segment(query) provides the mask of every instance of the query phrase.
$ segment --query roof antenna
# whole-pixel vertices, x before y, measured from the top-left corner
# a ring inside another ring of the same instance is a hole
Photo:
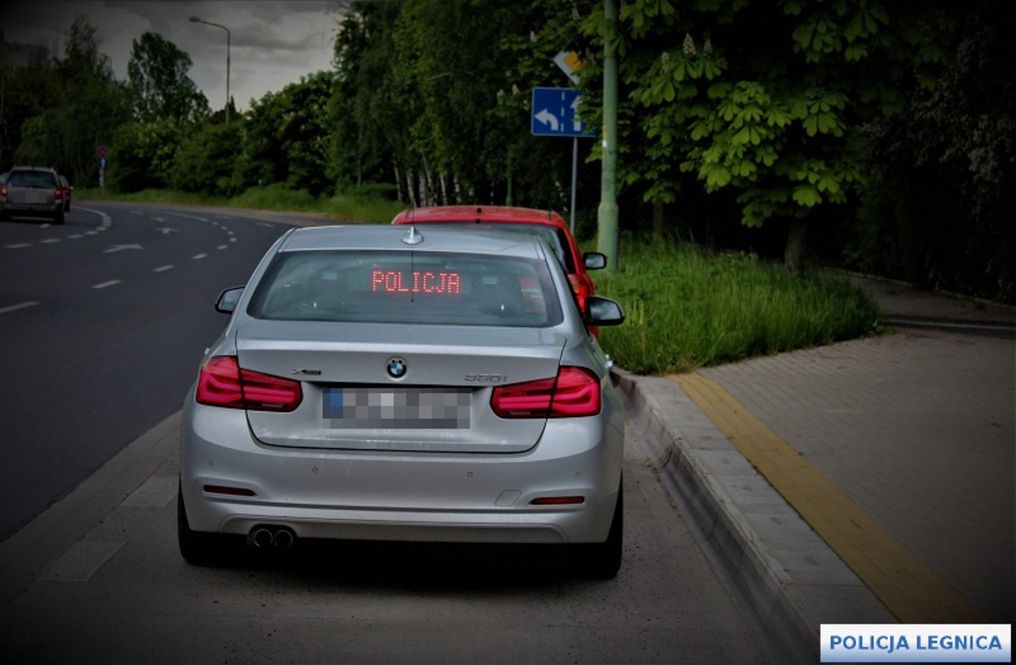
[[[416,229],[415,225],[411,225],[407,233],[401,239],[402,242],[408,245],[415,245],[423,242],[423,237]]]

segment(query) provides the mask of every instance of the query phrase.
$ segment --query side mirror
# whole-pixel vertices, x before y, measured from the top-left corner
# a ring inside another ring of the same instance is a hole
[[[230,314],[234,312],[245,287],[241,286],[224,290],[219,295],[215,304],[216,311],[223,313]]]
[[[597,252],[587,252],[583,254],[583,259],[584,267],[588,270],[597,270],[605,268],[607,264],[607,259],[604,254]]]
[[[585,321],[587,325],[600,326],[614,326],[623,323],[625,316],[621,307],[617,302],[610,299],[597,296],[589,296],[586,300],[586,312]]]

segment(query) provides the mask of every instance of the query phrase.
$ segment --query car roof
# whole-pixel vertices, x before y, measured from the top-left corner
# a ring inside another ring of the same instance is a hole
[[[11,172],[16,171],[38,171],[51,173],[55,174],[57,172],[53,169],[48,167],[28,166],[23,166],[17,165],[11,168]]]
[[[458,222],[528,223],[567,228],[563,218],[554,211],[520,207],[476,205],[454,205],[452,206],[438,206],[408,209],[401,212],[393,219],[392,224]]]
[[[374,250],[433,251],[504,255],[532,259],[543,258],[545,254],[539,239],[528,234],[500,232],[495,229],[485,229],[472,233],[465,234],[452,229],[433,227],[418,230],[413,226],[339,225],[296,229],[288,234],[279,248],[278,252],[321,250]],[[414,244],[403,242],[411,233],[421,240]]]

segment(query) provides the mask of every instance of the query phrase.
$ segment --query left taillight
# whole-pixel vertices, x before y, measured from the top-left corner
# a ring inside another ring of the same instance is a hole
[[[553,418],[597,415],[601,409],[600,381],[594,373],[584,368],[565,366],[560,368],[556,377],[498,387],[493,390],[490,403],[494,413],[503,418]]]
[[[302,391],[300,382],[241,368],[235,356],[214,356],[204,363],[201,369],[196,389],[196,401],[206,405],[253,410],[287,412],[295,410],[302,401]]]

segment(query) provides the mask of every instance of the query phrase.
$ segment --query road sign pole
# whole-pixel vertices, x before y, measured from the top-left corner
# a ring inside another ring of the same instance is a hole
[[[576,198],[577,180],[578,144],[578,138],[573,136],[572,166],[571,183],[570,218],[570,230],[574,236],[575,231]]]
[[[617,102],[617,59],[615,46],[617,13],[615,0],[604,0],[605,23],[604,38],[603,95],[603,115],[601,189],[601,200],[598,210],[598,250],[607,256],[607,269],[616,270],[618,266],[618,207],[616,203]]]

